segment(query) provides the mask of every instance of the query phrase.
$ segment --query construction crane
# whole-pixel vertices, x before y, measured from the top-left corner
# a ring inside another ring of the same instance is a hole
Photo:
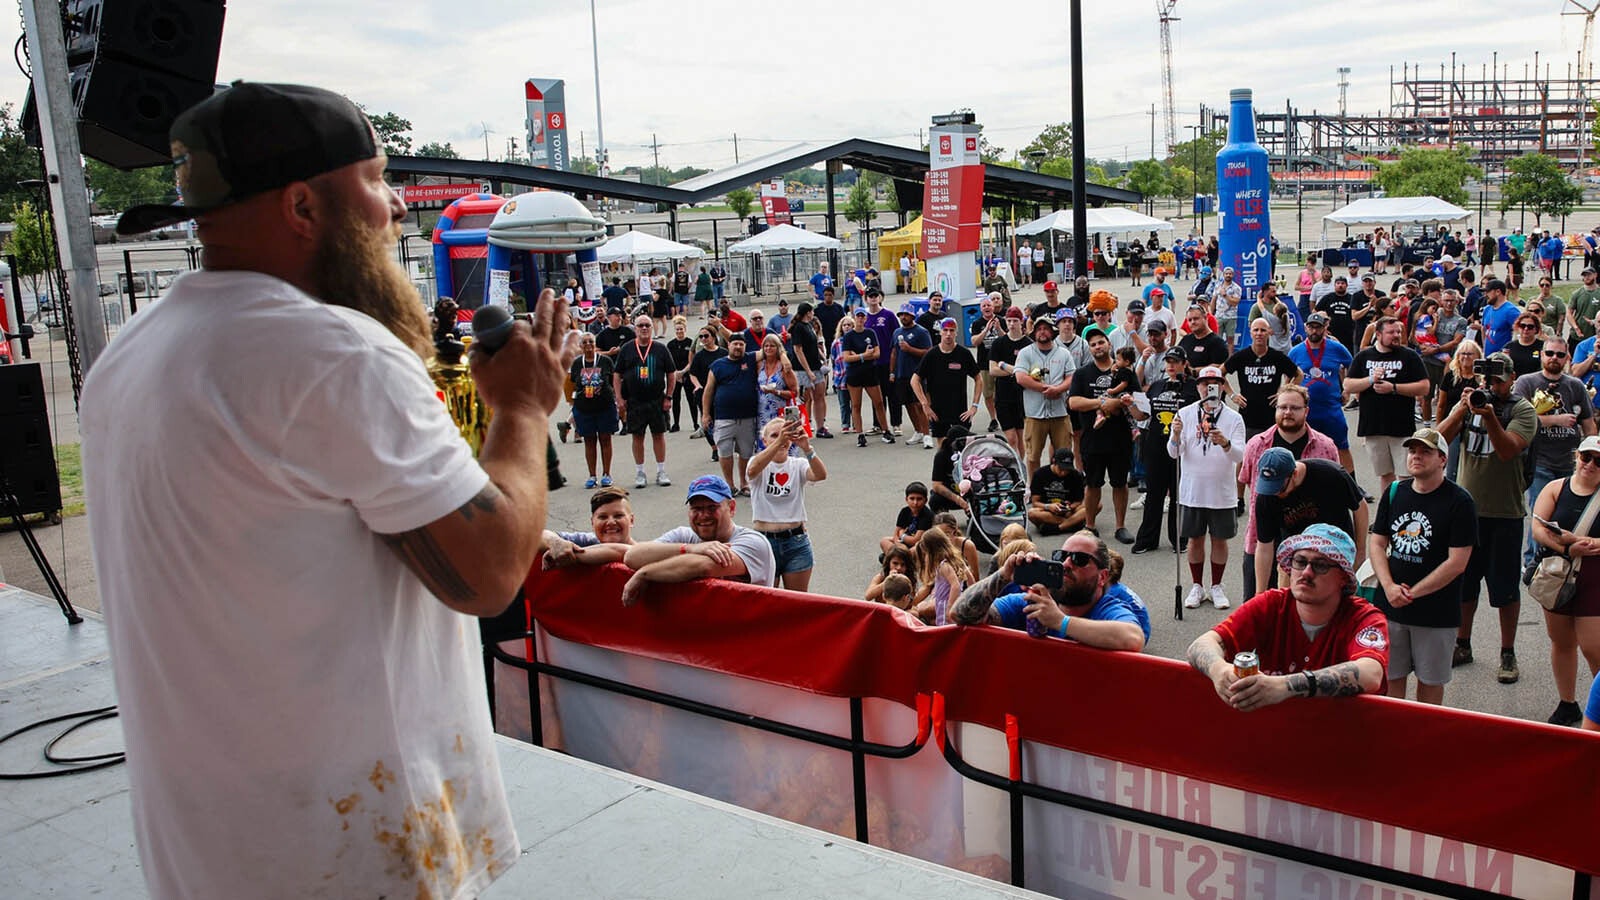
[[[1578,0],[1567,0],[1567,4],[1574,8],[1563,8],[1562,15],[1580,16],[1584,18],[1581,40],[1579,45],[1577,74],[1578,84],[1578,94],[1577,131],[1580,151],[1579,168],[1587,161],[1583,157],[1582,149],[1588,142],[1588,131],[1586,124],[1589,102],[1587,95],[1588,68],[1592,67],[1591,53],[1595,16],[1600,7],[1600,0],[1592,0],[1586,5]]]
[[[1156,0],[1160,31],[1164,117],[1165,145],[1169,154],[1176,143],[1176,129],[1173,78],[1171,23],[1180,20],[1171,14],[1178,0]],[[1600,0],[1593,1],[1600,4]]]

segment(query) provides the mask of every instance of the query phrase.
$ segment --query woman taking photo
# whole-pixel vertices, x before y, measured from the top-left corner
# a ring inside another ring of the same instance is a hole
[[[751,488],[752,527],[766,538],[774,556],[776,573],[784,589],[807,592],[814,564],[813,550],[806,529],[807,517],[804,505],[805,486],[827,479],[826,467],[811,446],[809,438],[800,422],[788,423],[781,415],[761,429],[761,438],[766,446],[748,462],[747,474]]]
[[[1435,410],[1446,412],[1454,408],[1463,392],[1477,386],[1472,370],[1475,362],[1483,358],[1483,348],[1472,338],[1464,338],[1458,345],[1440,382],[1434,405]],[[1454,482],[1459,464],[1461,433],[1449,442],[1446,476]]]
[[[776,333],[768,332],[762,340],[758,362],[757,379],[759,393],[757,423],[758,435],[764,435],[767,424],[781,418],[785,407],[793,405],[800,405],[798,384],[791,365],[783,349],[781,340]]]
[[[1548,483],[1534,503],[1532,535],[1542,548],[1541,556],[1560,554],[1576,560],[1587,559],[1576,575],[1576,592],[1568,604],[1557,611],[1544,610],[1544,616],[1551,643],[1551,662],[1559,703],[1547,721],[1552,725],[1577,726],[1583,717],[1576,701],[1577,658],[1580,649],[1592,677],[1600,670],[1600,560],[1588,559],[1600,555],[1600,516],[1593,516],[1583,534],[1573,533],[1600,486],[1600,437],[1586,436],[1576,452],[1576,467],[1571,476]],[[1560,531],[1550,528],[1545,521],[1560,526]]]

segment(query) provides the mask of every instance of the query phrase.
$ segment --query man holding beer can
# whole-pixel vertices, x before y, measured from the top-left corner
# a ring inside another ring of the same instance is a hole
[[[1195,640],[1187,650],[1187,658],[1194,669],[1209,678],[1223,701],[1243,712],[1277,704],[1292,697],[1339,696],[1384,692],[1388,654],[1388,629],[1384,614],[1355,595],[1355,543],[1347,533],[1330,525],[1316,524],[1280,543],[1277,564],[1290,572],[1289,587],[1265,591],[1245,603],[1227,619]],[[1314,629],[1315,637],[1307,637],[1307,627]],[[1252,664],[1259,670],[1249,675]]]

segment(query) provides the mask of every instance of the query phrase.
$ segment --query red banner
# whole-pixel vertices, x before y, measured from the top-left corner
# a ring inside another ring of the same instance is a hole
[[[879,697],[915,708],[919,693],[942,693],[947,719],[1005,729],[1011,716],[1020,738],[1547,861],[1584,872],[1600,869],[1587,827],[1600,789],[1600,737],[1580,731],[1379,697],[1295,701],[1243,715],[1219,702],[1209,682],[1181,662],[1139,654],[1106,652],[997,627],[916,627],[898,610],[883,605],[713,581],[654,586],[640,605],[624,610],[616,600],[628,570],[617,564],[596,572],[530,573],[526,586],[534,617],[558,638],[838,697]],[[1502,761],[1485,782],[1484,761]]]
[[[925,182],[922,234],[924,258],[933,258],[959,252],[974,252],[980,247],[984,169],[981,164],[929,170]]]
[[[780,178],[761,184],[761,201],[766,223],[770,226],[792,223],[784,181]]]

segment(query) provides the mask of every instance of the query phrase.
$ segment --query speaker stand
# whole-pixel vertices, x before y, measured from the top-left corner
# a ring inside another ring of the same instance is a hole
[[[77,625],[83,621],[81,615],[73,607],[36,538],[27,522],[19,500],[6,481],[0,478],[0,512],[10,517],[21,536],[32,558],[58,604],[69,625]]]

